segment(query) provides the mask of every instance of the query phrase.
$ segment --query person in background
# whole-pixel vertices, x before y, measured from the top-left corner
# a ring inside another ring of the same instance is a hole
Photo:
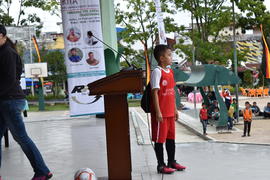
[[[234,118],[234,113],[235,111],[232,103],[228,111],[228,130],[232,130]]]
[[[219,101],[215,100],[211,103],[213,104],[210,104],[209,108],[208,106],[208,116],[211,117],[213,112],[214,112],[215,108],[218,108],[218,102]]]
[[[245,102],[245,109],[241,110],[243,111],[244,127],[244,131],[242,137],[245,137],[247,133],[248,136],[250,136],[251,125],[252,119],[252,112],[250,108],[250,104],[249,102]]]
[[[256,116],[262,116],[263,114],[260,110],[260,108],[258,107],[256,102],[253,102],[253,105],[251,107],[252,113]]]
[[[25,107],[25,95],[20,85],[20,80],[22,72],[22,62],[20,56],[19,56],[13,43],[7,36],[6,27],[0,24],[0,84],[1,84],[0,89],[0,143],[4,133],[8,129],[11,133],[15,141],[18,143],[30,162],[34,172],[35,173],[32,180],[46,180],[51,178],[52,174],[46,165],[38,149],[34,143],[27,134],[22,115],[23,108]],[[0,168],[1,166],[1,152],[0,154]],[[1,142],[0,144],[0,152],[1,150]],[[1,180],[1,174],[0,177]]]
[[[229,110],[231,103],[232,99],[229,89],[226,88],[224,91],[223,96],[224,97],[226,106],[228,110]]]
[[[28,113],[27,112],[29,109],[28,101],[25,99],[25,106],[23,110],[23,113],[24,117],[28,117]]]
[[[269,118],[270,116],[270,102],[268,102],[266,107],[264,107],[264,112],[263,115],[264,113],[264,118]]]
[[[208,96],[208,97],[210,101],[210,103],[212,103],[217,100],[216,99],[215,92],[214,91],[209,91]]]
[[[203,128],[203,134],[206,135],[207,135],[207,131],[206,133],[207,129],[208,114],[207,110],[206,105],[205,103],[202,103],[202,109],[200,109],[200,113],[199,114],[200,120],[202,124]]]
[[[214,110],[211,114],[211,120],[210,124],[211,126],[215,124],[219,119],[220,115],[219,108],[217,107],[216,106]]]
[[[232,105],[234,109],[233,118],[234,116],[234,121],[237,121],[237,102],[236,98],[233,98],[231,106]]]

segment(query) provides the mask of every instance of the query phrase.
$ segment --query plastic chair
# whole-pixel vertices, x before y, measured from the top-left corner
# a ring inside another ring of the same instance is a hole
[[[247,96],[248,95],[246,91],[246,89],[240,88],[241,92],[243,96]]]
[[[248,93],[248,96],[251,97],[256,97],[256,90],[254,89],[250,89]]]
[[[269,89],[267,88],[268,89],[263,89],[263,95],[265,96],[269,96]]]
[[[262,97],[263,95],[263,89],[256,89],[256,96],[259,97],[259,96]]]

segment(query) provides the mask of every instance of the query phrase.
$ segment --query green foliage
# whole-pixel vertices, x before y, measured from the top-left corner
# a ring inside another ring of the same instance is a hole
[[[45,80],[54,82],[54,92],[57,96],[59,94],[61,89],[63,88],[59,87],[67,80],[67,76],[65,63],[64,54],[60,51],[59,50],[53,51],[49,51],[44,48],[46,47],[41,45],[41,47],[42,47],[40,51],[41,61],[43,62],[47,62],[48,71],[49,73],[49,77],[45,78]],[[38,58],[36,54],[34,54],[34,61],[37,62],[38,62]]]
[[[232,26],[233,19],[232,15],[232,4],[227,1],[221,0],[194,0],[190,1],[182,0],[170,0],[175,3],[177,8],[181,11],[183,10],[191,13],[193,18],[194,25],[193,26],[193,32],[187,31],[181,33],[182,36],[192,40],[196,49],[195,55],[197,60],[201,61],[204,63],[208,63],[212,61],[217,61],[223,64],[228,59],[233,59],[233,50],[232,43],[225,46],[221,41],[224,37],[220,36],[220,31],[227,27]],[[264,30],[266,35],[270,36],[270,18],[269,11],[267,11],[262,1],[246,0],[233,0],[236,1],[236,6],[242,11],[236,15],[236,19],[237,25],[242,27],[244,29],[250,29],[255,27],[259,27],[260,23],[264,25]],[[192,56],[192,50],[191,45],[183,45],[182,42],[174,47],[179,49],[187,55],[188,60],[191,60]],[[245,52],[241,53],[238,52],[238,58],[244,61]]]
[[[10,8],[12,4],[12,0],[1,0],[0,3],[0,24],[18,26],[22,26],[35,25],[37,31],[37,35],[38,37],[43,26],[43,24],[40,19],[40,18],[37,14],[29,12],[29,8],[31,7],[38,8],[44,11],[47,11],[53,14],[59,15],[59,2],[56,0],[20,0],[19,3],[19,7],[17,11],[18,16],[17,17],[13,17],[10,13]],[[14,22],[16,18],[17,22]]]
[[[26,46],[21,42],[17,42],[16,44],[16,48],[21,58],[22,56],[23,58],[24,53],[26,49]],[[23,63],[24,65],[24,62]]]
[[[266,8],[264,4],[263,5],[264,0],[236,0],[236,3],[241,12],[245,12],[240,14],[239,15],[239,20],[238,24],[244,29],[252,29],[255,27],[259,27],[261,23],[262,24],[264,28],[265,35],[269,37],[267,38],[270,38],[270,12],[266,10]]]
[[[244,73],[242,85],[245,87],[249,87],[249,88],[253,87],[253,81],[252,72],[248,70],[247,69]]]
[[[120,4],[118,3],[115,8],[116,10],[116,23],[126,29],[119,34],[124,42],[126,43],[124,53],[126,56],[130,56],[135,57],[141,54],[139,51],[132,49],[132,45],[134,45],[138,40],[142,45],[142,49],[144,49],[144,55],[142,56],[149,58],[150,54],[149,49],[153,47],[157,40],[157,36],[158,32],[156,18],[156,11],[154,1],[142,0],[123,0],[122,3],[127,4],[126,10],[120,9]],[[181,28],[176,24],[174,19],[169,17],[165,17],[164,21],[166,29],[166,32],[179,32]],[[175,14],[176,10],[168,0],[162,0],[162,11],[169,15]],[[139,60],[140,61],[140,58],[136,58]]]
[[[232,16],[231,7],[227,5],[224,0],[195,0],[191,1],[179,0],[172,0],[176,5],[179,10],[189,11],[192,15],[194,24],[192,31],[185,31],[181,33],[182,36],[191,39],[196,49],[195,58],[200,61],[204,63],[208,63],[214,61],[223,64],[229,59],[232,59],[231,54],[232,48],[230,44],[222,42],[219,35],[220,31],[227,27],[231,25],[232,20]],[[191,45],[184,45],[181,43],[175,46],[187,55],[189,61],[192,57],[192,50]]]
[[[65,96],[63,95],[56,95],[50,94],[43,97],[45,98],[43,99],[48,100],[61,100],[65,99]],[[25,98],[29,101],[37,101],[38,99],[38,95],[33,95],[35,96],[31,95],[29,95]]]
[[[48,71],[50,72],[50,76],[46,79],[53,81],[56,85],[56,94],[60,93],[59,92],[59,90],[58,85],[67,80],[67,78],[65,62],[63,53],[60,51],[48,51],[42,58],[44,61],[48,63]]]
[[[37,7],[45,11],[47,11],[51,13],[52,14],[57,14],[58,16],[59,10],[58,12],[59,8],[59,1],[55,0],[37,0],[39,1],[35,0],[24,0],[23,5],[23,6],[28,7]]]
[[[7,13],[3,13],[5,12],[1,9],[0,10],[0,23],[4,25],[11,25],[14,20],[12,17],[10,17]]]
[[[47,104],[45,106],[45,111],[60,111],[67,110],[69,109],[69,105],[67,104],[57,104],[53,105]],[[35,112],[39,111],[39,109],[38,105],[29,105],[29,111],[31,112]]]
[[[140,103],[140,99],[128,99],[128,106],[131,107],[140,107],[141,101]]]

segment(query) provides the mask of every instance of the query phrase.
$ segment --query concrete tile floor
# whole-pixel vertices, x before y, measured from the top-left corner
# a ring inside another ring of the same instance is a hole
[[[88,167],[94,170],[99,177],[107,176],[107,167],[104,119],[90,118],[52,121],[28,122],[26,124],[29,134],[42,152],[44,158],[54,175],[53,180],[72,180],[75,171],[82,167]],[[177,180],[181,179],[188,180],[253,180],[270,180],[270,173],[269,169],[270,165],[270,146],[232,144],[201,142],[199,143],[181,143],[176,145],[176,156],[179,161],[189,168],[183,172],[177,172],[172,175],[164,175],[163,180]],[[154,152],[151,145],[138,145],[136,139],[135,132],[131,122],[131,141],[133,176],[133,180],[161,180],[163,176],[156,174],[156,162]],[[32,169],[28,161],[18,145],[12,139],[10,147],[2,149],[2,167],[1,172],[4,180],[30,180],[33,174]]]

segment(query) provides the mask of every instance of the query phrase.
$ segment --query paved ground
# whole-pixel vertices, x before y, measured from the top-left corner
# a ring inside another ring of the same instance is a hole
[[[239,105],[240,107],[244,107],[245,102],[248,101],[252,104],[253,102],[257,102],[257,104],[261,110],[262,112],[265,106],[266,106],[269,101],[270,103],[270,97],[250,97],[240,96],[239,99]]]
[[[244,143],[259,144],[270,144],[270,134],[269,136],[270,128],[270,119],[256,118],[260,120],[253,120],[251,130],[251,137],[242,138],[241,136],[243,133],[243,122],[241,117],[238,125],[234,126],[233,130],[229,133],[225,132],[221,134],[217,132],[215,126],[208,126],[207,129],[208,134],[207,138],[215,141],[224,142]],[[194,111],[194,103],[184,102],[182,103],[191,110],[180,111],[180,118],[179,122],[191,128],[193,132],[199,134],[197,135],[202,135],[202,126],[198,118],[199,111]],[[239,104],[240,108],[244,108],[244,103],[247,101],[252,102],[256,101],[259,107],[263,110],[263,107],[270,101],[269,97],[242,97],[242,95],[239,99]],[[201,108],[201,104],[197,104],[197,109]]]
[[[177,127],[177,135],[176,156],[179,161],[189,168],[184,172],[177,172],[172,175],[165,175],[163,179],[177,180],[181,179],[188,180],[239,180],[243,179],[248,180],[270,180],[270,174],[269,170],[270,162],[270,146],[266,145],[246,144],[237,144],[254,139],[252,143],[261,141],[261,143],[269,142],[270,125],[267,120],[254,121],[252,128],[252,136],[248,138],[241,138],[241,125],[231,134],[217,134],[214,128],[208,127],[213,132],[208,136],[214,136],[211,138],[229,142],[233,141],[238,143],[217,143],[212,141],[208,142],[196,135],[201,129],[201,125],[194,120],[187,119],[192,115],[185,115],[181,113],[182,117],[187,121],[192,128],[197,127],[199,131],[190,131],[186,129],[187,125],[182,122]],[[29,134],[40,149],[48,165],[54,174],[53,180],[72,180],[74,172],[81,167],[88,167],[93,169],[99,177],[103,177],[107,176],[107,167],[104,119],[97,119],[93,116],[78,118],[68,118],[68,111],[58,111],[56,112],[37,112],[29,113],[29,117],[25,121]],[[133,175],[133,180],[161,180],[163,176],[156,174],[156,162],[154,152],[149,140],[147,125],[147,119],[144,113],[139,109],[135,108],[131,108],[131,118],[130,122],[131,128],[131,142]],[[28,161],[16,143],[11,138],[11,144],[9,148],[5,148],[1,151],[3,156],[1,174],[5,180],[29,180],[33,174],[32,170]]]
[[[143,112],[144,111],[140,108],[130,108],[132,118],[134,127],[137,138],[138,143],[141,144],[151,144],[149,133],[151,133],[148,127],[150,123],[150,116],[149,114],[147,118],[147,114]],[[200,137],[195,134],[191,131],[186,128],[181,124],[180,123],[176,123],[176,143],[199,142],[203,142],[204,140]]]
[[[243,131],[239,132],[228,133],[224,134],[217,134],[219,133],[214,134],[210,134],[209,136],[217,141],[224,142],[242,143],[261,144],[266,144],[270,145],[270,120],[268,119],[266,120],[253,120],[251,130],[251,136],[249,137],[241,137],[243,133]],[[243,125],[236,125],[237,128],[242,130],[243,129]]]

